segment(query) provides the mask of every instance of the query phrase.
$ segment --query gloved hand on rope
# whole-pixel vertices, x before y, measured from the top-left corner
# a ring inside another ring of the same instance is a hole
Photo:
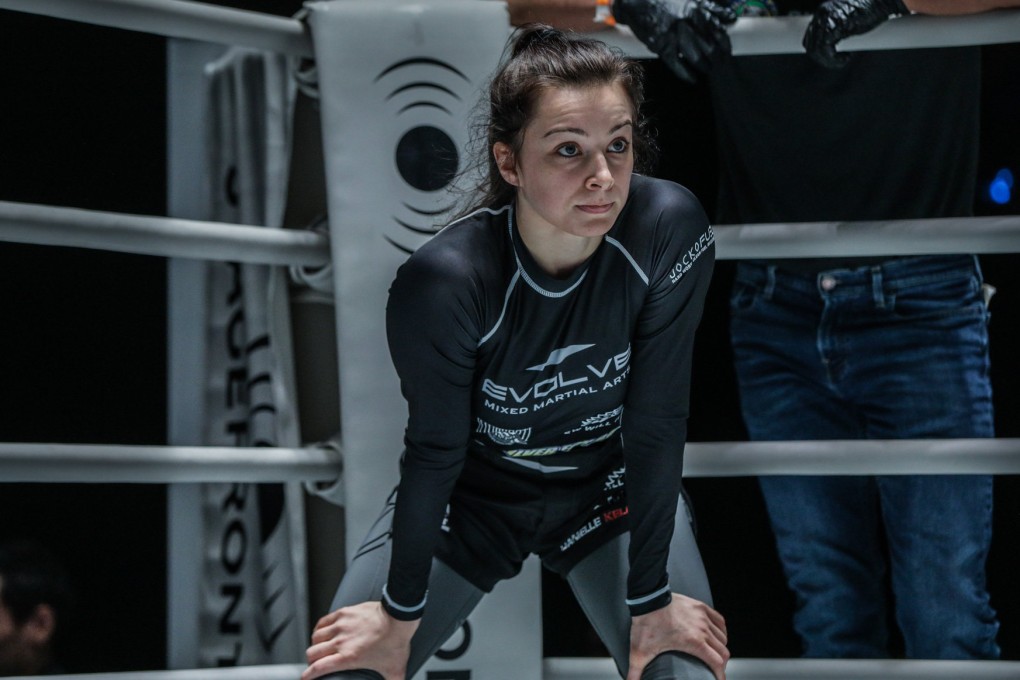
[[[831,68],[843,67],[849,60],[849,55],[836,52],[836,43],[847,37],[866,33],[892,17],[911,13],[902,0],[828,0],[820,5],[814,14],[804,35],[803,44],[809,56],[822,65]]]
[[[674,74],[688,83],[694,83],[700,75],[707,72],[714,61],[732,50],[726,27],[736,22],[736,15],[730,7],[711,0],[690,0],[681,4],[664,0],[614,0],[613,15],[617,23],[626,24],[638,39],[661,59]]]

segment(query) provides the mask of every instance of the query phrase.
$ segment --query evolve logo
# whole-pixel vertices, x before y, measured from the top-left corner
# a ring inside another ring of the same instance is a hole
[[[519,415],[529,413],[580,395],[591,394],[621,386],[629,372],[630,346],[625,351],[587,363],[582,369],[575,369],[570,372],[559,370],[550,377],[533,382],[525,386],[502,385],[488,378],[484,379],[481,389],[483,393],[495,401],[484,400],[485,407],[498,413],[508,415]],[[595,344],[572,345],[552,351],[544,363],[527,368],[528,371],[542,371],[551,367],[558,367],[567,358],[595,346]]]
[[[541,371],[548,367],[559,365],[567,358],[572,355],[594,346],[594,344],[586,344],[582,345],[572,345],[559,349],[553,350],[549,356],[545,363],[528,368],[525,370],[534,371]]]
[[[429,56],[417,56],[399,61],[383,69],[373,80],[386,92],[385,101],[392,117],[403,129],[393,151],[396,171],[407,189],[394,205],[397,211],[391,218],[401,228],[396,236],[383,236],[391,245],[408,254],[437,232],[455,206],[452,197],[444,190],[452,183],[460,164],[458,146],[450,131],[466,129],[463,113],[474,91],[471,81],[460,69],[444,60]]]

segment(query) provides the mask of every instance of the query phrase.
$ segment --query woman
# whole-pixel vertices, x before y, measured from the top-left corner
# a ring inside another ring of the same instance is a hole
[[[490,87],[486,179],[478,209],[445,228],[402,266],[391,289],[386,319],[390,349],[409,408],[400,485],[342,581],[331,614],[318,621],[303,680],[320,677],[401,679],[414,673],[457,628],[494,583],[514,575],[531,552],[566,579],[626,678],[723,678],[727,656],[724,619],[706,604],[711,597],[680,489],[693,341],[714,261],[713,234],[698,200],[678,185],[632,174],[642,131],[638,115],[643,96],[638,67],[597,41],[576,39],[544,26],[520,29]]]

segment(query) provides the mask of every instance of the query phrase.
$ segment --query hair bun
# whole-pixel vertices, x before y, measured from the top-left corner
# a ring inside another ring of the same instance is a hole
[[[524,24],[519,28],[513,42],[512,57],[516,57],[523,52],[540,45],[561,44],[567,40],[563,32],[546,24],[536,23]]]

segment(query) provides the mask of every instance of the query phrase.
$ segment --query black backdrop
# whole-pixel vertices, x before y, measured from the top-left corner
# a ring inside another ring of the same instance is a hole
[[[162,258],[0,242],[0,441],[157,444],[166,442],[166,266]],[[153,215],[166,213],[165,42],[157,37],[0,10],[0,199]],[[70,566],[77,597],[76,617],[64,642],[65,666],[74,672],[156,669],[165,665],[165,489],[158,485],[9,484],[0,479],[0,540],[34,536],[51,546]],[[702,548],[719,607],[727,617],[733,655],[740,657],[794,657],[799,652],[789,624],[792,601],[783,583],[759,492],[751,478],[688,480],[698,518]],[[712,213],[716,162],[707,92],[702,86],[681,86],[656,62],[648,62],[650,109],[663,152],[657,173],[692,187]],[[698,339],[691,433],[692,441],[743,439],[725,329],[727,292],[733,264],[720,260]],[[1020,437],[1017,340],[1020,329],[1020,275],[1014,254],[981,257],[987,279],[998,287],[991,330],[998,435]],[[1000,166],[1020,170],[1020,137],[1015,126],[1020,105],[1020,74],[1005,67],[1020,62],[1020,45],[986,48],[981,191]],[[1005,658],[1020,659],[1020,586],[1016,579],[1020,538],[1020,481],[1000,476],[989,575],[993,601],[1003,620],[1000,640]],[[602,655],[602,651],[564,585],[553,576],[545,579],[545,649],[547,656]],[[288,16],[300,6],[299,1],[219,2]],[[999,207],[979,197],[977,214],[1016,214],[1018,202]]]

